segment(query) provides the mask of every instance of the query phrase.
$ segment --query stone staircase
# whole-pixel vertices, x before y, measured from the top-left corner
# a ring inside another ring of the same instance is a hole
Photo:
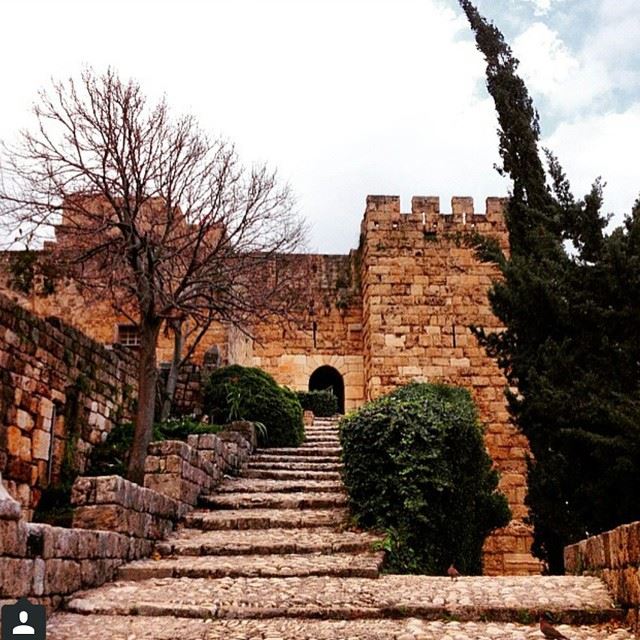
[[[346,498],[340,479],[340,452],[336,421],[317,418],[300,449],[265,449],[254,454],[242,478],[226,479],[214,495],[203,497],[202,508],[188,515],[182,528],[170,539],[157,544],[153,559],[134,562],[120,568],[117,582],[73,596],[48,624],[48,640],[102,639],[106,640],[267,639],[439,640],[543,638],[534,622],[541,611],[551,611],[564,633],[571,639],[631,638],[631,634],[617,627],[623,613],[615,608],[603,584],[598,579],[570,577],[462,577],[456,581],[437,577],[380,575],[383,554],[375,549],[376,536],[348,529]]]

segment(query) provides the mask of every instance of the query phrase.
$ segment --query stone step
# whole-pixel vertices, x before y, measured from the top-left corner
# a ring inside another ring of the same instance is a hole
[[[313,424],[305,427],[305,431],[321,431],[326,430],[335,431],[339,431],[339,424],[335,422],[327,422],[321,423],[317,422]]]
[[[192,557],[188,556],[155,560],[145,560],[135,561],[119,568],[117,579],[127,581],[138,581],[163,578],[204,578],[208,579],[229,578],[269,578],[278,577],[283,578],[317,576],[372,579],[378,577],[383,559],[383,552],[356,554],[345,553],[325,554],[290,554]]]
[[[322,456],[300,455],[288,455],[282,454],[278,455],[262,454],[258,454],[251,457],[251,463],[293,463],[298,464],[302,463],[307,464],[321,464],[325,463],[332,464],[340,464],[341,460],[339,455]]]
[[[302,471],[306,470],[313,471],[339,471],[342,467],[342,463],[332,462],[269,462],[253,461],[253,459],[247,464],[247,469],[258,469]]]
[[[340,445],[340,441],[338,437],[334,437],[329,435],[307,435],[303,441],[303,445],[324,446],[331,446],[336,447]]]
[[[570,577],[482,578],[461,578],[454,583],[448,578],[384,575],[376,579],[317,576],[294,578],[181,579],[159,578],[137,582],[117,582],[74,596],[67,607],[72,611],[128,615],[135,612],[148,615],[179,615],[184,617],[257,618],[353,619],[412,618],[505,623],[533,623],[544,610],[550,612],[558,624],[588,625],[622,619],[623,611],[615,608],[603,583],[595,579]]]
[[[297,456],[307,457],[308,456],[340,456],[342,451],[341,447],[320,447],[314,446],[302,445],[297,448],[285,448],[263,449],[259,449],[255,451],[255,455],[274,455]]]
[[[329,528],[318,527],[303,529],[224,530],[203,532],[194,529],[182,529],[171,539],[157,543],[155,549],[162,557],[175,556],[189,556],[283,554],[352,553],[369,552],[373,550],[373,546],[380,538],[370,533],[349,531],[339,532]]]
[[[204,607],[197,619],[185,619],[184,611],[191,613],[190,605],[175,605],[172,614],[152,617],[154,607],[152,602],[149,607],[144,606],[132,616],[88,615],[61,613],[54,615],[47,623],[47,640],[77,640],[81,638],[89,640],[242,640],[250,638],[254,640],[276,639],[281,640],[409,640],[506,640],[543,639],[536,625],[447,621],[431,621],[418,619],[302,620],[294,618],[250,619],[215,619],[216,606]],[[624,629],[614,629],[608,626],[574,627],[560,626],[560,630],[573,640],[633,640],[633,635]]]
[[[285,481],[290,480],[312,480],[319,481],[323,480],[334,481],[341,481],[341,473],[332,471],[330,472],[325,471],[295,470],[267,469],[247,469],[243,471],[243,478],[281,480]]]
[[[287,493],[280,493],[269,492],[265,493],[239,493],[218,495],[214,494],[200,497],[200,506],[215,509],[302,509],[343,507],[347,504],[347,496],[343,493],[313,493],[309,492]]]
[[[193,511],[185,517],[185,527],[208,531],[213,530],[244,529],[302,528],[317,527],[338,526],[344,523],[348,514],[347,509],[309,509],[300,511],[291,509],[276,510],[272,509],[251,509],[208,511]]]
[[[304,431],[305,434],[310,435],[322,435],[335,436],[335,437],[339,436],[340,429],[336,427],[314,427],[312,428],[306,428]]]
[[[271,492],[282,493],[287,492],[340,493],[344,492],[344,486],[341,481],[305,480],[271,480],[267,479],[238,477],[226,480],[220,485],[216,489],[217,494],[242,493],[266,493]]]

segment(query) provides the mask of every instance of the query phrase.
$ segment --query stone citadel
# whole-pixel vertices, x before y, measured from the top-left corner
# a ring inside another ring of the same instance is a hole
[[[413,380],[456,384],[470,389],[479,410],[487,448],[501,475],[500,486],[511,506],[514,521],[488,539],[485,549],[485,572],[493,574],[539,573],[539,564],[530,554],[531,533],[523,521],[525,515],[527,441],[510,422],[504,394],[507,381],[496,363],[479,344],[470,326],[499,329],[487,296],[492,281],[500,276],[495,264],[479,259],[473,240],[480,236],[495,239],[503,250],[508,250],[508,238],[503,216],[504,198],[487,198],[485,212],[475,212],[472,198],[453,197],[450,213],[441,213],[438,197],[413,197],[409,214],[401,212],[399,196],[368,196],[361,228],[360,247],[346,255],[299,255],[294,257],[310,276],[305,311],[296,327],[266,322],[250,328],[254,339],[222,325],[212,326],[196,353],[196,361],[213,348],[222,362],[258,366],[273,375],[279,383],[301,390],[333,387],[344,412],[354,409],[365,402]],[[87,304],[71,285],[64,285],[49,296],[34,296],[18,300],[41,316],[56,316],[101,343],[136,346],[135,328],[123,317],[117,317],[106,301]],[[171,340],[162,336],[159,348],[159,361],[170,360]],[[6,290],[14,299],[19,296]]]

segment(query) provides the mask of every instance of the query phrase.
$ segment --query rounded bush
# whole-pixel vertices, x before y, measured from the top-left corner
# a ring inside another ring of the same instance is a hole
[[[239,419],[261,422],[265,425],[267,433],[266,446],[277,447],[298,446],[304,438],[304,430],[302,418],[302,409],[296,395],[292,390],[279,386],[271,376],[260,369],[232,365],[214,371],[206,382],[204,392],[204,409],[214,423],[223,423]]]
[[[485,449],[482,432],[471,396],[466,390],[451,386],[413,383],[368,404],[342,420],[340,430],[345,469],[344,476],[353,515],[360,526],[386,531],[387,535],[383,544],[388,553],[388,569],[398,572],[444,575],[451,562],[464,574],[479,574],[482,570],[482,547],[485,539],[492,530],[507,524],[511,516],[505,497],[497,492],[498,476]]]
[[[298,398],[304,411],[305,409],[313,412],[315,416],[322,417],[329,417],[338,413],[338,400],[335,394],[330,390],[316,390],[312,391],[300,391],[296,392]]]

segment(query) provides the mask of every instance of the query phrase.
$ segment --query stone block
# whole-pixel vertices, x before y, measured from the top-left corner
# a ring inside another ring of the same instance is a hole
[[[125,498],[126,496],[125,480],[119,476],[106,476],[102,477],[97,477],[93,479],[95,486],[95,502],[98,504],[113,504],[127,506]]]
[[[32,587],[32,580],[34,561],[30,559],[0,557],[0,598],[14,598],[31,595]]]
[[[24,431],[28,432],[32,430],[35,423],[33,418],[28,412],[18,408],[16,415],[16,423],[18,427]]]
[[[129,532],[129,512],[124,507],[117,505],[100,505],[89,505],[76,508],[74,512],[73,521],[73,527],[83,529],[92,529],[106,531]]]
[[[81,576],[80,563],[74,560],[60,559],[54,558],[46,561],[44,584],[44,593],[47,595],[51,594],[64,595],[78,590],[81,586]]]
[[[32,434],[31,446],[32,448],[31,454],[33,459],[44,460],[48,460],[49,458],[50,441],[51,435],[43,430],[39,429],[35,429]]]
[[[43,558],[35,558],[33,562],[33,567],[32,584],[31,588],[32,592],[35,596],[43,596],[45,593],[45,584],[46,562]]]
[[[71,494],[71,504],[78,506],[95,503],[95,483],[94,478],[84,477],[78,477],[73,484]]]
[[[0,556],[24,557],[26,555],[27,541],[27,534],[25,524],[18,520],[6,520],[0,519]]]
[[[0,475],[0,520],[18,520],[21,516],[21,504],[11,496],[6,489],[3,483],[1,473]]]
[[[82,559],[89,558],[93,558],[98,556],[100,551],[99,538],[98,532],[81,529],[77,529],[78,539],[78,558]]]
[[[236,432],[242,436],[249,445],[249,448],[252,452],[257,446],[257,432],[253,423],[248,421],[235,421],[225,426],[225,431]]]
[[[166,440],[168,441],[154,442],[150,443],[148,450],[148,455],[162,456],[177,455],[184,459],[188,459],[189,451],[188,445],[183,442]]]

